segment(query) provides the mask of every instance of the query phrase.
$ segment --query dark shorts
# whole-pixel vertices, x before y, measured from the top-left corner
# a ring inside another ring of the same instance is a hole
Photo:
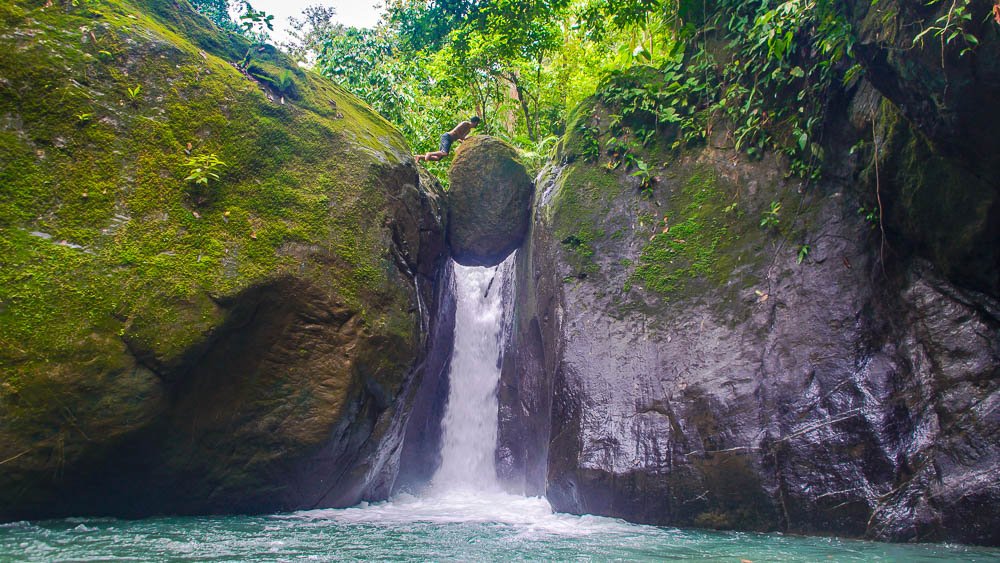
[[[450,152],[450,148],[453,141],[449,133],[443,133],[440,138],[440,146],[439,150],[447,154]]]

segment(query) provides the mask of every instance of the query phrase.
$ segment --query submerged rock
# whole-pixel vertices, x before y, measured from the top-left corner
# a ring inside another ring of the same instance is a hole
[[[452,256],[457,262],[464,265],[492,266],[498,264],[522,244],[528,230],[533,184],[518,156],[516,149],[497,139],[487,136],[475,136],[463,142],[456,153],[454,161],[449,171],[450,189],[448,194],[449,210],[447,237]]]
[[[0,154],[5,155],[0,215],[0,519],[102,514],[125,515],[281,510],[347,505],[388,495],[409,406],[434,316],[438,268],[444,257],[442,191],[419,178],[403,139],[388,123],[333,83],[299,68],[273,48],[254,46],[216,29],[185,2],[18,3],[3,10],[5,32],[0,38]],[[213,175],[203,183],[185,179],[211,161]]]

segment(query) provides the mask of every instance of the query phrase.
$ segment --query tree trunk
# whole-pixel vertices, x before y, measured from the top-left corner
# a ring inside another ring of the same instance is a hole
[[[526,121],[526,126],[529,139],[533,142],[537,141],[529,106],[522,87],[517,79],[516,74],[511,73],[509,78],[515,89],[518,101],[520,105]]]

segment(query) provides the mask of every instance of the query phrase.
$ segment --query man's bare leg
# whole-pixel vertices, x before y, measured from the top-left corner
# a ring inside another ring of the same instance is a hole
[[[436,151],[420,155],[415,155],[415,161],[419,163],[419,162],[424,161],[439,161],[447,155],[447,153],[440,151]]]

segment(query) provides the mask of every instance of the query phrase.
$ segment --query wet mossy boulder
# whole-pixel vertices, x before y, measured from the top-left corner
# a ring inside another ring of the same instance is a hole
[[[402,136],[368,107],[325,78],[299,68],[277,51],[220,31],[182,0],[76,2],[17,1],[0,8],[0,431],[0,519],[86,514],[142,515],[151,513],[256,511],[342,505],[387,494],[378,474],[391,468],[401,430],[403,392],[417,374],[432,308],[435,267],[445,252],[440,198],[420,180]]]
[[[464,141],[456,153],[454,161],[449,171],[450,189],[448,196],[449,216],[447,235],[452,257],[462,265],[495,266],[522,244],[528,230],[534,185],[515,149],[502,141],[488,136],[477,136]]]
[[[579,108],[560,146],[559,159],[540,174],[530,234],[517,256],[513,324],[501,361],[497,471],[509,488],[544,495],[557,511],[612,516],[650,524],[859,536],[894,541],[953,541],[998,545],[1000,524],[1000,418],[982,406],[1000,401],[1000,323],[996,295],[972,291],[921,256],[894,252],[908,236],[895,220],[902,215],[916,228],[940,233],[927,210],[937,208],[952,214],[975,198],[963,175],[926,170],[946,159],[917,159],[905,131],[897,130],[881,148],[881,178],[867,182],[851,146],[871,135],[872,125],[832,113],[826,176],[807,182],[787,173],[787,164],[772,151],[752,160],[724,143],[674,149],[674,131],[662,128],[644,147],[626,130],[606,126],[621,110],[590,99]],[[954,265],[970,266],[985,214],[969,214],[968,228],[951,228]],[[887,251],[878,223],[858,212],[879,194],[889,202],[889,179],[909,195],[886,206]],[[624,146],[651,169],[637,175],[638,168],[590,147]],[[719,139],[733,138],[725,123],[714,122]]]

